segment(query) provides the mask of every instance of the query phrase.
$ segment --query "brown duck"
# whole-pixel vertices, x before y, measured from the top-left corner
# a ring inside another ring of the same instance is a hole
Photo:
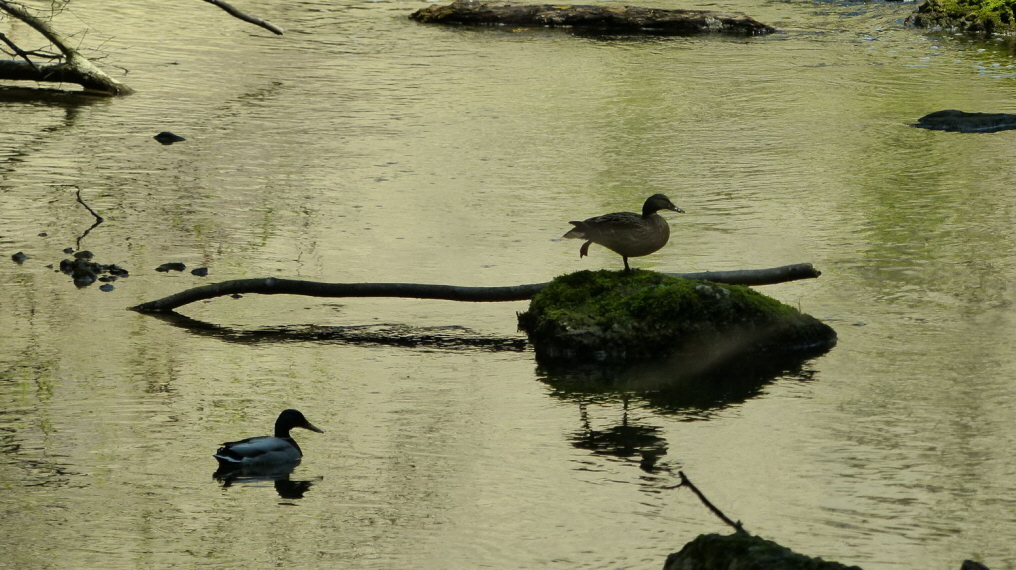
[[[565,234],[563,238],[574,238],[588,240],[580,247],[580,257],[586,257],[590,243],[596,243],[609,249],[622,256],[626,272],[630,270],[628,258],[648,255],[662,248],[668,242],[670,230],[666,220],[656,212],[666,210],[683,213],[682,209],[676,206],[664,194],[655,194],[645,201],[641,215],[631,212],[616,212],[590,218],[583,221],[570,221],[575,227]]]

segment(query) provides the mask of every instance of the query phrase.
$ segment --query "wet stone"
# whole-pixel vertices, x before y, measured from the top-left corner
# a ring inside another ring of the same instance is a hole
[[[185,264],[177,262],[173,262],[169,263],[165,263],[157,267],[155,271],[161,272],[178,271],[182,271],[186,269]]]

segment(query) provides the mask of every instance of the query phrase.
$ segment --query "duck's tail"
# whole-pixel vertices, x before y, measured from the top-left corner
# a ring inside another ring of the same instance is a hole
[[[579,221],[570,221],[569,223],[576,226],[563,235],[563,238],[587,239],[586,234],[586,227],[585,222]]]

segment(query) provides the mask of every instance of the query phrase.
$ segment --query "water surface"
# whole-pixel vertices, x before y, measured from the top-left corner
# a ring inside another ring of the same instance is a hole
[[[682,468],[714,501],[750,530],[802,552],[868,568],[956,568],[964,558],[978,558],[995,570],[1016,567],[1016,446],[1012,290],[1014,263],[1012,134],[964,135],[911,128],[917,117],[939,109],[1012,112],[1015,63],[1006,44],[922,33],[901,25],[913,4],[736,1],[672,7],[743,11],[781,30],[766,38],[589,38],[551,30],[473,29],[419,25],[406,19],[418,2],[253,2],[242,7],[287,29],[279,38],[206,7],[184,3],[74,5],[56,21],[69,34],[90,26],[82,45],[103,50],[107,70],[123,65],[136,95],[118,100],[6,102],[0,106],[0,327],[0,467],[4,564],[17,568],[393,568],[655,568],[698,533],[728,531],[667,473]],[[689,213],[672,216],[672,243],[635,267],[678,272],[813,263],[825,273],[817,280],[765,287],[762,291],[827,321],[841,336],[836,349],[756,386],[688,404],[547,376],[527,350],[445,345],[399,346],[308,336],[308,326],[381,325],[411,332],[511,341],[523,303],[483,305],[397,299],[225,298],[188,306],[181,313],[218,328],[191,329],[124,308],[209,281],[265,276],[346,282],[371,281],[496,285],[541,282],[577,269],[620,268],[618,257],[596,246],[580,260],[577,241],[560,241],[569,220],[637,206],[654,192],[664,192]],[[217,443],[269,431],[276,413],[297,406],[326,434],[297,433],[307,458],[293,474],[303,498],[282,497],[272,482],[221,484],[211,479]],[[53,269],[70,246],[131,270],[112,292],[77,288]],[[167,260],[209,267],[209,277],[153,271]],[[150,138],[163,129],[184,135],[187,142],[163,147]],[[662,453],[655,474],[639,468],[643,451]],[[106,219],[82,238],[94,221],[69,185]],[[5,20],[1,31],[22,42],[30,32]],[[18,250],[32,256],[20,266],[8,260]]]

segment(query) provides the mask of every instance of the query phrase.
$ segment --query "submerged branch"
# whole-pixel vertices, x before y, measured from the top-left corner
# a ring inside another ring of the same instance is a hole
[[[134,306],[129,309],[143,313],[167,312],[191,303],[226,295],[249,294],[286,294],[322,297],[395,297],[480,302],[499,302],[529,300],[548,284],[542,283],[495,287],[471,287],[447,285],[403,283],[325,283],[299,280],[272,278],[255,278],[226,281],[193,288],[156,300]],[[820,273],[810,264],[798,264],[767,269],[695,273],[687,274],[668,274],[677,277],[709,280],[714,282],[747,285],[773,284],[801,279],[818,277]]]

